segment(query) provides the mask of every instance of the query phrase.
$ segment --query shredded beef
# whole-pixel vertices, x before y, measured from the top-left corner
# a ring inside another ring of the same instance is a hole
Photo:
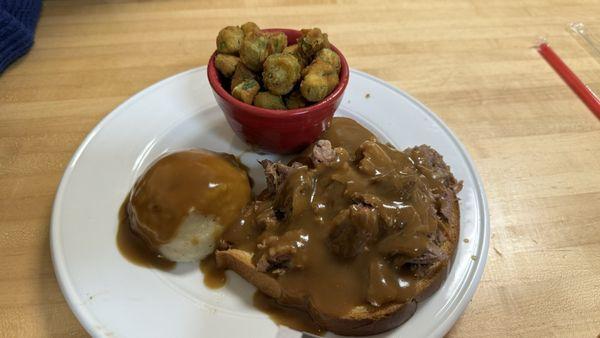
[[[262,253],[256,264],[258,272],[269,272],[277,274],[283,274],[289,269],[293,268],[298,269],[304,267],[304,258],[300,254],[308,238],[302,230],[291,230],[280,236],[271,235],[263,239],[257,246],[261,253]]]
[[[409,259],[406,263],[413,264],[432,264],[438,261],[443,260],[447,258],[446,254],[441,250],[441,248],[436,245],[432,242],[430,242],[427,247],[427,251],[418,257]]]
[[[370,241],[375,239],[379,232],[378,225],[378,216],[376,210],[369,206],[361,204],[354,204],[349,208],[341,211],[333,220],[334,226],[329,236],[328,246],[333,253],[341,257],[346,258],[354,257],[363,251],[366,244]]]
[[[263,160],[259,162],[263,167],[266,178],[267,187],[267,191],[271,194],[275,194],[279,190],[283,183],[290,174],[297,169],[303,166],[301,163],[295,162],[290,166],[284,164],[279,162],[273,162],[269,160]]]
[[[421,145],[416,147],[406,149],[405,151],[410,154],[410,157],[418,164],[430,168],[433,172],[434,177],[441,180],[446,187],[451,189],[457,194],[462,188],[462,181],[457,181],[451,172],[449,166],[443,161],[443,157],[434,149],[427,145]]]
[[[326,165],[332,164],[336,161],[337,155],[335,150],[332,146],[331,142],[328,140],[318,140],[313,147],[311,157],[312,161],[315,166],[322,163]]]

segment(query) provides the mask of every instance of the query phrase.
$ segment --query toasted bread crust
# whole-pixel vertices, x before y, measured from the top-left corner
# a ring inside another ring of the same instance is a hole
[[[370,306],[360,306],[355,308],[349,313],[341,317],[335,317],[323,314],[309,304],[304,308],[316,322],[328,330],[341,335],[353,335],[358,336],[375,334],[392,329],[402,324],[414,314],[417,308],[417,303],[425,299],[438,290],[445,280],[450,269],[458,243],[460,230],[459,221],[460,217],[458,199],[454,193],[446,198],[450,198],[453,211],[446,225],[446,240],[440,248],[447,254],[448,259],[434,263],[428,270],[425,276],[417,282],[417,291],[415,299],[409,302],[388,304],[378,308]],[[252,253],[236,249],[229,249],[216,252],[217,264],[221,267],[233,270],[264,293],[277,300],[281,299],[283,291],[277,280],[269,274],[257,271],[256,267],[252,262]],[[297,303],[304,303],[299,299]]]

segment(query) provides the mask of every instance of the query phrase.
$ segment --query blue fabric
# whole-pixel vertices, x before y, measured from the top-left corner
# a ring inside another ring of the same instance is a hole
[[[0,74],[14,61],[29,51],[33,44],[36,25],[38,21],[41,8],[41,0],[0,0]]]

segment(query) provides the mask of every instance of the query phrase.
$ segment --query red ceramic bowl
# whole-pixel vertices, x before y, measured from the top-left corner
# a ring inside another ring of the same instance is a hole
[[[235,133],[246,142],[267,151],[275,153],[291,153],[301,150],[311,143],[328,127],[332,117],[340,103],[349,78],[349,68],[346,60],[340,51],[333,44],[331,48],[340,56],[341,66],[339,84],[328,96],[321,101],[308,107],[290,110],[274,110],[257,107],[240,101],[232,96],[222,85],[220,75],[214,64],[216,52],[211,56],[208,65],[208,79],[217,102],[224,113],[229,124]],[[300,31],[288,29],[264,29],[268,32],[284,32],[287,36],[289,45],[294,44],[301,35]]]

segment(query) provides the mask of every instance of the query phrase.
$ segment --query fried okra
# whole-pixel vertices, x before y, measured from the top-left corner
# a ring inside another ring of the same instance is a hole
[[[300,90],[305,99],[311,102],[317,102],[325,98],[336,87],[339,82],[339,77],[333,66],[323,61],[317,59],[303,71],[304,75],[303,79],[300,85]]]
[[[333,66],[337,73],[341,72],[340,71],[341,66],[340,59],[338,54],[332,50],[328,48],[324,48],[317,52],[315,59],[323,61]]]
[[[227,26],[221,30],[218,34],[216,41],[217,47],[217,52],[225,54],[234,54],[239,53],[242,42],[244,38],[244,34],[241,28],[236,26]]]
[[[218,54],[215,58],[215,66],[224,76],[228,78],[233,75],[240,60],[238,57],[232,55],[222,54]]]
[[[276,95],[284,95],[290,92],[293,88],[295,84],[300,78],[301,67],[296,58],[289,54],[284,54],[278,53],[268,56],[266,60],[265,60],[262,74],[265,87],[272,93]]]
[[[294,90],[285,98],[285,102],[287,109],[295,109],[305,107],[309,104],[308,103],[304,97],[302,95],[299,90]]]
[[[311,62],[304,57],[300,51],[299,45],[298,44],[294,44],[286,47],[281,53],[293,55],[298,61],[302,69],[303,68]]]
[[[260,32],[248,34],[244,39],[241,45],[240,54],[241,61],[252,71],[261,71],[263,63],[269,54],[268,46],[269,42],[269,36]]]
[[[268,48],[269,54],[281,53],[287,46],[287,37],[284,32],[279,32],[277,33],[268,33],[269,37]]]
[[[259,32],[260,30],[259,26],[256,23],[252,22],[246,22],[245,24],[241,25],[241,28],[245,36],[246,35],[250,35],[248,34]]]
[[[340,56],[330,48],[327,34],[322,32],[319,28],[303,29],[296,43],[288,46],[288,38],[285,33],[261,31],[255,22],[247,22],[240,26],[228,26],[219,31],[217,38],[217,54],[214,62],[217,69],[227,80],[223,83],[229,87],[231,95],[243,102],[270,109],[295,109],[305,107],[326,98],[339,83],[339,74],[341,67]]]
[[[256,106],[268,109],[285,110],[286,107],[281,96],[270,93],[271,92],[259,92],[254,98],[253,104]]]
[[[244,64],[240,62],[237,66],[231,80],[231,90],[233,90],[236,86],[242,82],[246,81],[244,80],[252,79],[256,80],[256,75],[245,66]]]
[[[252,79],[247,79],[233,87],[232,91],[232,95],[236,98],[243,102],[248,104],[252,104],[256,95],[260,89],[260,85],[256,80]]]
[[[298,44],[300,48],[301,53],[306,57],[311,58],[319,51],[324,48],[329,48],[329,43],[327,34],[322,32],[319,28],[313,28],[311,29],[301,29],[302,35],[298,40]]]

